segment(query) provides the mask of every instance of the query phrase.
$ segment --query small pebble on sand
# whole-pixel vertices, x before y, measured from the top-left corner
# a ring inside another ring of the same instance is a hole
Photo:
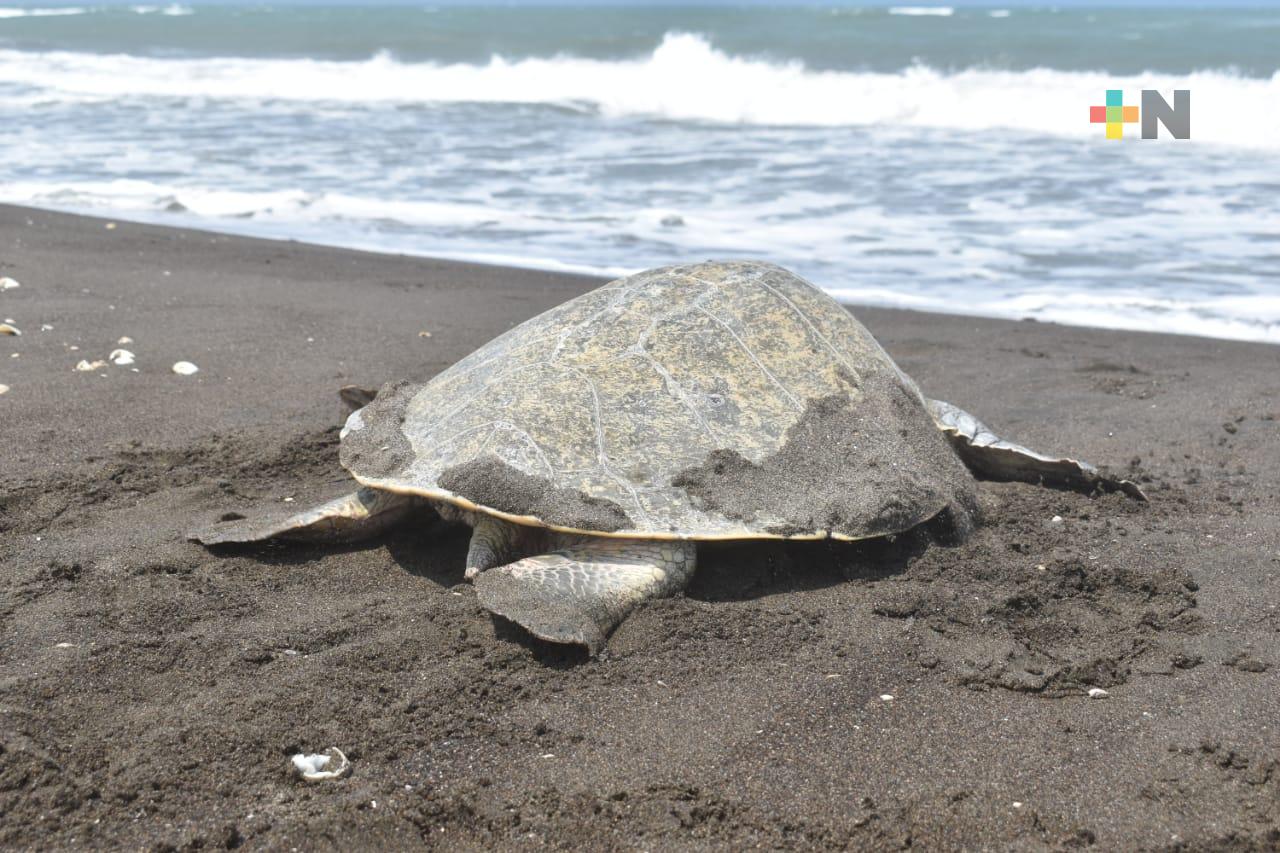
[[[0,324],[0,335],[17,336],[21,336],[22,332],[9,322]]]
[[[891,694],[881,694],[879,697],[881,701],[888,702],[893,701],[895,697]]]
[[[1107,690],[1097,687],[1088,689],[1088,695],[1090,698],[1097,699],[1107,698],[1110,694]]]
[[[1059,515],[1055,515],[1050,520],[1052,524],[1062,524],[1064,521],[1063,517]]]
[[[90,361],[86,360],[82,360],[75,365],[75,371],[86,372],[91,372],[102,368],[106,366],[108,362],[101,360]]]
[[[199,369],[195,364],[187,361],[179,361],[174,364],[171,369],[175,374],[187,376],[197,373]]]
[[[0,395],[4,395],[10,391],[10,386],[2,384],[0,384]]]
[[[130,351],[123,349],[116,349],[111,352],[108,358],[114,365],[121,366],[128,366],[135,363],[135,355]]]
[[[131,337],[127,336],[123,336],[117,340],[117,344],[121,346],[134,343],[134,341]]]
[[[424,331],[419,331],[419,338],[430,338],[433,334],[429,331]]]
[[[45,332],[52,331],[54,328],[52,324],[45,323],[40,326],[40,331]]]
[[[4,291],[18,288],[20,287],[20,283],[14,279],[9,277],[0,277],[0,291]]]

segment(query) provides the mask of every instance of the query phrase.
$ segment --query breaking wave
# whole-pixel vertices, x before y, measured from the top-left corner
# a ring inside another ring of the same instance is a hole
[[[80,53],[0,51],[0,101],[36,103],[141,98],[205,98],[256,101],[424,104],[448,102],[547,104],[614,117],[648,117],[666,120],[752,125],[917,127],[976,131],[1003,130],[1076,137],[1097,136],[1085,109],[1108,89],[1158,89],[1191,88],[1195,97],[1195,140],[1268,149],[1280,147],[1280,72],[1269,78],[1241,77],[1227,70],[1208,70],[1180,76],[1150,73],[1120,78],[1104,72],[1037,69],[1022,71],[975,69],[947,72],[918,65],[896,73],[810,70],[801,62],[729,55],[698,34],[669,33],[651,53],[631,59],[601,60],[564,56],[510,60],[496,55],[484,64],[407,63],[383,52],[364,61],[233,58],[178,59]]]

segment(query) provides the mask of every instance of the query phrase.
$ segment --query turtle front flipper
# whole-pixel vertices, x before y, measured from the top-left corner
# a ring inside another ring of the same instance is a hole
[[[469,581],[480,573],[544,550],[548,531],[544,528],[519,525],[477,511],[474,517],[473,530],[469,546],[464,575]]]
[[[1131,481],[1104,475],[1093,465],[1082,461],[1045,455],[999,437],[979,419],[956,406],[939,400],[927,400],[930,413],[939,427],[949,438],[958,455],[975,473],[992,480],[1012,480],[1063,486],[1086,492],[1102,489],[1108,491],[1120,491],[1143,502],[1148,500],[1140,487]]]
[[[554,552],[523,559],[481,574],[474,580],[481,604],[489,611],[518,624],[535,636],[548,641],[585,645],[593,656],[602,650],[609,634],[642,600],[675,594],[686,586],[695,568],[696,546],[694,542],[597,538],[584,538],[576,544]]]
[[[236,516],[228,521],[191,533],[189,538],[206,546],[252,543],[275,539],[335,543],[359,541],[380,534],[409,515],[414,509],[426,505],[421,498],[367,488],[362,489],[301,512],[250,519]]]

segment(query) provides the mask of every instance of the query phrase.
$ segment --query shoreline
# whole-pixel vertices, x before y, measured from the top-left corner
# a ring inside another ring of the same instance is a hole
[[[230,221],[202,219],[198,222],[181,224],[164,221],[171,215],[160,211],[148,216],[140,211],[122,211],[119,215],[53,207],[46,208],[0,202],[0,208],[65,216],[173,230],[328,249],[364,254],[424,260],[506,270],[589,278],[604,282],[641,270],[586,267],[548,259],[543,264],[527,258],[528,265],[496,259],[413,252],[381,246],[373,242],[312,242],[309,235],[305,238],[270,233],[270,229],[241,228]],[[1120,324],[1107,326],[1069,323],[1058,319],[1044,320],[1028,315],[953,312],[897,305],[850,301],[840,298],[837,288],[824,288],[840,302],[853,308],[907,312],[949,317],[1038,323],[1120,333],[1161,335],[1279,346],[1280,342],[1240,336],[1216,336],[1190,331],[1156,330]],[[732,254],[715,256],[719,259],[732,258]],[[813,281],[822,288],[823,282]]]
[[[596,285],[600,279],[168,228],[0,205],[0,273],[22,283],[0,294],[0,319],[12,317],[24,335],[0,338],[0,415],[5,441],[0,477],[0,847],[514,847],[673,848],[814,847],[1263,849],[1280,839],[1280,633],[1279,349],[1267,344],[870,308],[855,313],[926,392],[964,407],[1010,439],[1141,476],[1150,504],[1003,483],[978,484],[986,522],[965,544],[909,552],[818,543],[708,545],[687,595],[647,604],[624,622],[599,660],[531,641],[483,612],[461,574],[468,538],[457,528],[406,529],[345,549],[298,546],[211,553],[184,538],[222,514],[307,503],[350,488],[337,460],[338,386],[427,378],[506,329]],[[354,768],[339,782],[307,785],[291,775],[288,756],[336,745]],[[137,355],[135,365],[74,370],[122,345]],[[191,377],[170,372],[179,359],[200,366]]]

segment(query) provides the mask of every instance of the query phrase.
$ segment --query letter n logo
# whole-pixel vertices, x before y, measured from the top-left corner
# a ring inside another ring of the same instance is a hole
[[[1158,123],[1163,124],[1167,131],[1176,139],[1190,139],[1190,90],[1174,90],[1174,106],[1171,108],[1158,91],[1143,89],[1141,95],[1141,135],[1143,139],[1156,139],[1158,135]]]

